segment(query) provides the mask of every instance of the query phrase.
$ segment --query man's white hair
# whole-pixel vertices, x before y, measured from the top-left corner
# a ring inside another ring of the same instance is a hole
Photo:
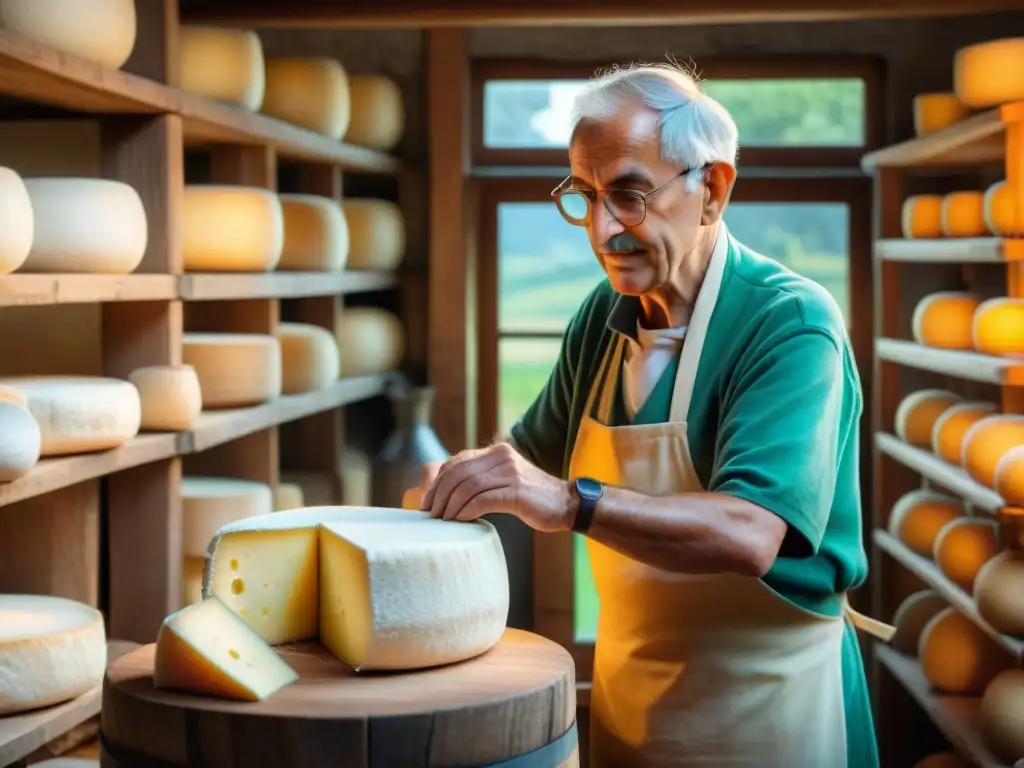
[[[738,148],[738,130],[732,117],[722,105],[704,92],[696,75],[673,63],[616,67],[594,79],[575,98],[572,115],[573,134],[583,119],[606,119],[612,116],[628,101],[639,101],[657,114],[660,128],[661,156],[665,161],[686,168],[699,169],[708,164],[720,162],[736,165]],[[699,185],[700,173],[693,172],[686,178],[687,193],[693,193]]]

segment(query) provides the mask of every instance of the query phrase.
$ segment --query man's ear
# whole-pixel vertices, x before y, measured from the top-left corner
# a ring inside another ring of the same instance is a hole
[[[736,170],[731,164],[719,162],[714,164],[707,170],[701,224],[705,226],[715,224],[721,219],[730,197],[736,177]]]

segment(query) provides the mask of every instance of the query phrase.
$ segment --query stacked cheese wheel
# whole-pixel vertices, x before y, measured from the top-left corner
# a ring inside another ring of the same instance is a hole
[[[973,351],[992,356],[1017,358],[1024,357],[1024,298],[999,297],[983,300],[980,296],[964,291],[943,291],[926,295],[916,305],[912,321],[912,331],[915,341],[926,346],[957,351]]]
[[[984,191],[962,190],[943,195],[926,194],[910,196],[904,201],[901,214],[901,229],[904,237],[910,239],[959,238],[982,237],[1024,237],[1024,224],[1018,217],[1018,202],[1013,190],[1000,180]]]
[[[137,22],[135,0],[92,0],[85,2],[78,0],[0,0],[0,28],[68,54],[114,69],[120,68],[129,58],[135,46],[137,33]]]

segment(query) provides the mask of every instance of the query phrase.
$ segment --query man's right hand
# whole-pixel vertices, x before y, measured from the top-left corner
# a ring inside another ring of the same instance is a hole
[[[419,485],[409,489],[404,492],[402,502],[402,508],[410,510],[420,510],[422,500],[427,491],[437,478],[442,462],[430,462],[422,466],[421,471],[421,479]]]

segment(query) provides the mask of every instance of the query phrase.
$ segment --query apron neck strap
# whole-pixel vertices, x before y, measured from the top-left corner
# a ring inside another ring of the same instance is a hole
[[[616,333],[607,345],[596,377],[590,387],[584,411],[584,417],[596,418],[600,422],[606,425],[610,423],[618,381],[618,374],[621,367],[625,345],[624,337]],[[597,401],[597,412],[594,414],[594,406]]]

